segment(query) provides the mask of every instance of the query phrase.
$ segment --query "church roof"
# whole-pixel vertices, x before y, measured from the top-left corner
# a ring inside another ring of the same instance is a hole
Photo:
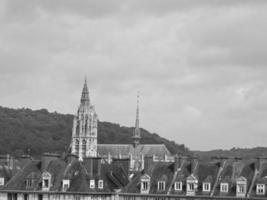
[[[127,157],[131,154],[134,156],[142,155],[143,154],[145,156],[151,156],[155,155],[158,156],[171,155],[169,151],[164,144],[139,144],[137,147],[133,148],[135,147],[131,144],[98,144],[98,154],[101,156],[108,156],[108,154],[113,157],[117,157],[120,155],[123,157]]]

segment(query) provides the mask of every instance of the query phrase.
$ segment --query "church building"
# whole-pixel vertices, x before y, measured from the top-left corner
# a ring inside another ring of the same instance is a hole
[[[130,169],[133,171],[138,171],[144,169],[144,157],[152,157],[155,159],[168,160],[165,158],[171,157],[171,154],[164,144],[141,144],[141,132],[139,126],[139,93],[137,96],[137,104],[135,126],[133,133],[132,140],[132,144],[97,144],[97,124],[98,118],[94,106],[91,104],[86,79],[85,81],[82,92],[80,103],[77,114],[74,118],[73,122],[72,141],[71,148],[72,146],[72,153],[78,156],[80,160],[82,160],[87,157],[100,157],[110,162],[114,159],[130,159]]]
[[[71,150],[72,154],[77,155],[81,161],[84,157],[96,157],[97,155],[97,122],[98,118],[95,109],[93,105],[91,105],[90,100],[89,93],[87,85],[87,81],[85,80],[84,86],[82,92],[79,108],[78,109],[77,114],[74,118],[73,122],[72,139],[71,147],[72,146]]]

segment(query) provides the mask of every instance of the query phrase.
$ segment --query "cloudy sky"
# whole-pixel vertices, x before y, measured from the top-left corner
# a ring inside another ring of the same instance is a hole
[[[178,0],[137,0],[133,1],[125,0],[102,1],[70,0],[0,0],[0,105],[15,108],[28,107],[34,109],[46,108],[50,111],[74,114],[77,109],[84,79],[87,75],[91,98],[101,121],[111,121],[126,126],[134,126],[136,103],[136,92],[140,90],[141,126],[164,137],[183,143],[191,149],[206,150],[220,148],[267,146],[267,1],[242,1],[212,0],[208,1]]]

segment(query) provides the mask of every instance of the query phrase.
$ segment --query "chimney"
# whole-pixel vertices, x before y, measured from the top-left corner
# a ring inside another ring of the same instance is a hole
[[[258,157],[257,156],[255,163],[254,162],[255,170],[256,170],[260,171],[262,158]]]
[[[178,170],[178,168],[182,167],[181,166],[182,158],[177,155],[175,155],[174,162],[174,172]]]
[[[59,154],[53,153],[44,153],[41,159],[41,170],[42,172],[46,171],[48,166],[50,162],[59,158],[60,157]]]
[[[193,157],[191,161],[191,173],[193,174],[198,164],[198,158],[197,157]]]
[[[99,178],[101,175],[101,158],[100,157],[97,157],[93,158],[93,174],[97,175]]]
[[[93,175],[93,158],[91,157],[87,157],[83,159],[84,165],[87,171],[89,176],[92,177]]]
[[[146,170],[146,172],[149,168],[150,167],[151,167],[154,161],[153,158],[153,156],[145,156],[144,159],[144,170]]]

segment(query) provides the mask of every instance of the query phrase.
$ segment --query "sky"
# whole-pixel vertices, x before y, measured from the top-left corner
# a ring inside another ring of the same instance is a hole
[[[108,121],[118,123],[124,126],[134,126],[135,121],[136,99],[137,91],[140,91],[140,126],[163,137],[173,140],[179,144],[184,144],[193,150],[229,149],[234,147],[247,148],[267,145],[267,1],[225,0],[105,0],[26,0],[0,0],[0,105],[5,107],[38,109],[45,108],[52,112],[76,114],[84,80],[87,77],[91,100],[95,106],[100,121]]]

